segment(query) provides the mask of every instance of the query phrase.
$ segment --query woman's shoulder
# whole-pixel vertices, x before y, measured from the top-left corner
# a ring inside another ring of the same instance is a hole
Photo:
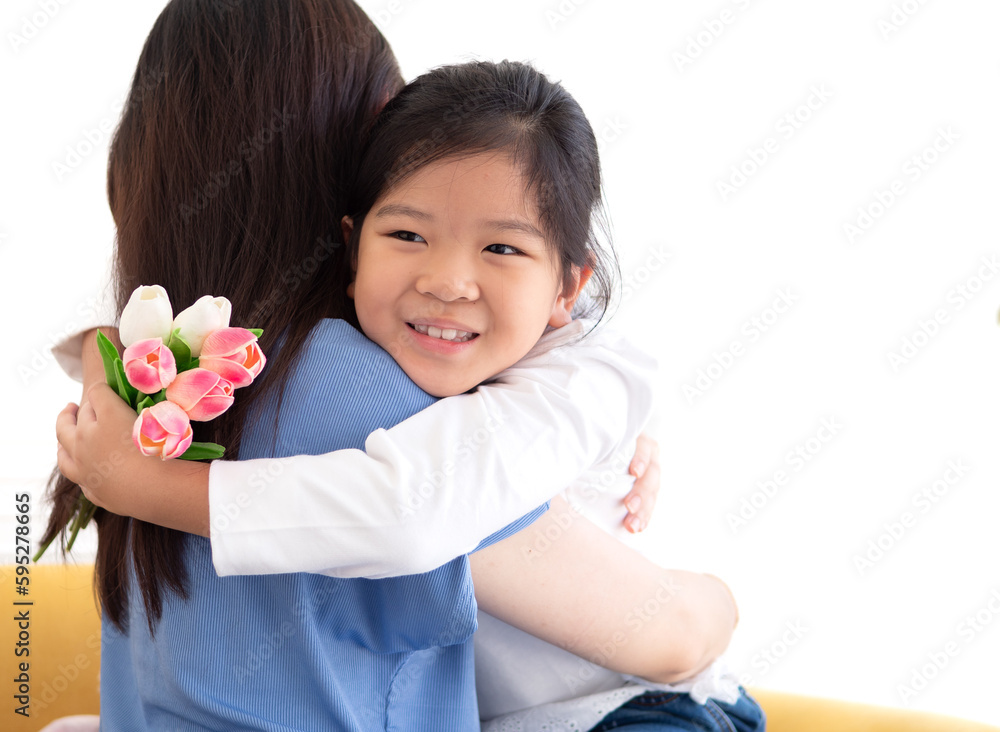
[[[333,351],[350,351],[361,357],[373,360],[391,360],[388,354],[347,321],[342,319],[323,318],[312,329],[300,357],[313,354],[319,355]]]
[[[359,447],[370,432],[381,427],[388,427],[433,403],[434,399],[414,384],[388,353],[344,320],[325,319],[316,324],[296,358],[290,376],[284,386],[280,410],[280,441],[293,451],[322,452],[343,447]],[[332,435],[338,436],[336,442],[326,442]]]
[[[291,382],[305,381],[314,393],[325,384],[337,392],[352,391],[368,391],[374,387],[397,386],[402,389],[413,385],[404,372],[387,352],[346,321],[341,319],[323,319],[314,326],[296,358]]]

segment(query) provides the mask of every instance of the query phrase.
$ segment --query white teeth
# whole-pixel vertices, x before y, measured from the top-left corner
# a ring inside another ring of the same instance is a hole
[[[418,324],[412,324],[412,327],[419,333],[435,338],[453,342],[465,342],[474,337],[474,333],[453,329],[443,329],[433,326]]]

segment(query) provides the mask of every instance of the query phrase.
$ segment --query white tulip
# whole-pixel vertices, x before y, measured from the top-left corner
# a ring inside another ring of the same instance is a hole
[[[173,329],[181,328],[179,336],[190,346],[192,357],[200,356],[204,340],[213,331],[229,327],[231,312],[231,304],[229,300],[223,297],[214,297],[207,295],[200,298],[192,305],[177,315],[173,322]]]
[[[172,308],[167,294],[164,288],[158,285],[140,286],[133,292],[121,315],[119,327],[119,336],[123,345],[127,347],[138,341],[159,336],[165,343],[169,340],[173,319]]]

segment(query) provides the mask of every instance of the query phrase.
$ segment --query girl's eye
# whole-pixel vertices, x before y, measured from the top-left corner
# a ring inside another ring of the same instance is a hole
[[[392,233],[391,236],[407,242],[426,242],[420,235],[410,231],[401,230]]]
[[[509,245],[503,244],[491,244],[484,249],[492,253],[504,255],[515,255],[522,254],[521,251]]]

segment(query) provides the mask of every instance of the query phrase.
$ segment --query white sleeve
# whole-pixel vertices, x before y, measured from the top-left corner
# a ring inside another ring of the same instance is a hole
[[[78,306],[76,314],[79,318],[73,322],[71,332],[53,345],[51,351],[57,363],[69,377],[79,382],[83,381],[82,359],[83,334],[101,326],[117,326],[118,320],[113,293],[111,287],[110,268],[104,281],[101,293]]]
[[[425,572],[474,549],[481,540],[552,498],[588,467],[610,457],[622,440],[634,439],[650,416],[655,361],[621,338],[602,330],[572,345],[562,343],[538,354],[534,351],[491,383],[467,394],[443,399],[390,429],[372,432],[362,450],[344,450],[322,455],[240,461],[215,461],[210,469],[209,494],[214,565],[219,575],[314,572],[343,577],[381,577]]]

